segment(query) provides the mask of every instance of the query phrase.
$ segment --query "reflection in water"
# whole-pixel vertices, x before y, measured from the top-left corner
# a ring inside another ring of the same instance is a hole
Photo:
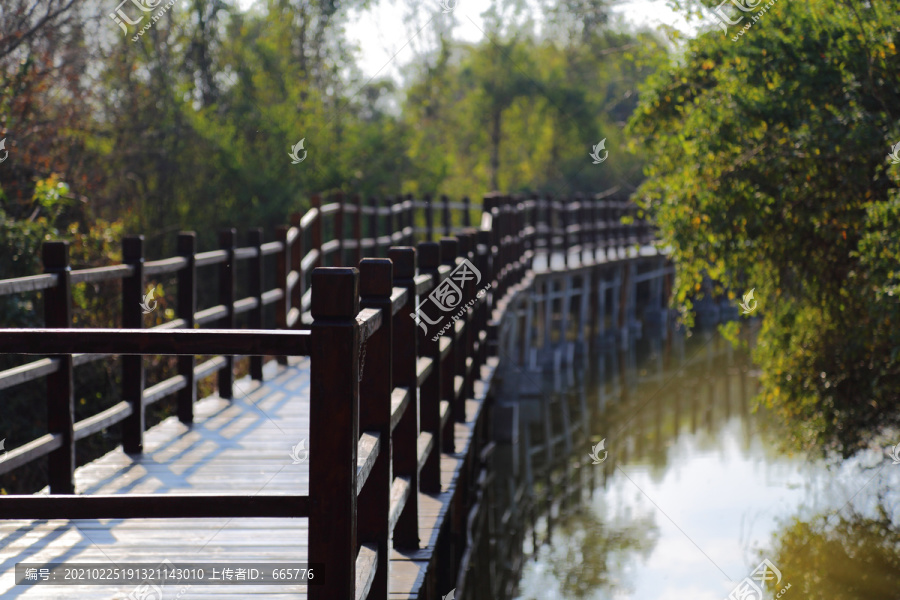
[[[613,599],[722,600],[766,557],[783,573],[777,589],[770,580],[764,597],[771,598],[787,584],[791,585],[782,598],[877,599],[900,598],[900,502],[900,468],[876,452],[841,461],[825,461],[778,454],[776,442],[784,425],[752,406],[757,386],[748,357],[714,334],[698,334],[687,340],[675,333],[666,340],[644,339],[625,351],[609,351],[547,379],[538,372],[519,372],[514,378],[526,392],[507,394],[503,401],[517,406],[520,443],[499,446],[501,472],[515,475],[494,480],[502,505],[527,518],[529,533],[521,536],[526,556],[515,596],[521,600]],[[601,465],[591,465],[590,448],[605,437],[608,457]]]
[[[900,598],[900,529],[897,525],[896,515],[892,518],[882,499],[879,503],[876,517],[871,518],[854,511],[847,517],[839,515],[829,520],[827,516],[821,515],[809,521],[792,518],[780,528],[773,554],[783,569],[792,573],[791,583],[799,598],[825,598],[829,600],[892,599]]]

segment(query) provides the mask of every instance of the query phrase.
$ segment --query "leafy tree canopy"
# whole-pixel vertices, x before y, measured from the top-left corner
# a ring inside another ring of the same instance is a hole
[[[755,290],[764,322],[754,358],[762,367],[762,399],[792,424],[792,446],[854,452],[884,427],[900,425],[900,376],[897,289],[899,248],[895,225],[900,214],[899,167],[886,157],[900,138],[900,14],[892,3],[865,3],[852,0],[777,1],[742,35],[736,34],[755,12],[724,34],[718,27],[686,42],[683,54],[651,77],[629,126],[650,163],[638,195],[642,207],[654,215],[677,266],[676,299],[690,322],[691,294],[699,294],[705,276],[718,283],[713,292]]]

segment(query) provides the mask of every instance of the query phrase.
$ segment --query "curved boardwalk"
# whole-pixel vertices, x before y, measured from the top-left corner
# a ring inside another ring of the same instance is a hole
[[[216,494],[309,494],[309,462],[293,463],[291,449],[309,435],[309,358],[291,359],[287,368],[270,361],[265,367],[263,383],[245,378],[236,382],[233,401],[211,396],[195,404],[195,424],[190,428],[173,416],[145,432],[145,454],[129,457],[120,448],[76,470],[76,486],[78,494]],[[14,586],[14,565],[19,562],[114,563],[159,563],[162,557],[175,563],[306,562],[308,518],[213,518],[205,519],[127,519],[24,521],[0,521],[0,599],[126,599],[135,586]],[[271,599],[306,598],[306,585],[194,585],[184,594],[191,599],[243,598],[260,595]],[[451,497],[461,460],[454,455],[442,454],[442,495],[420,494],[420,531],[435,533]],[[421,585],[425,564],[413,554],[394,551],[392,557],[391,598],[405,598]],[[459,457],[465,454],[482,401],[468,400],[466,423],[456,423],[456,439]],[[486,380],[491,381],[495,360],[482,370]],[[480,382],[475,393],[483,399],[486,386]],[[175,597],[183,588],[174,587],[165,597]],[[422,547],[434,546],[432,540],[422,539]]]
[[[480,229],[468,228],[469,202],[462,203],[464,226],[451,237],[414,244],[416,204],[411,198],[387,208],[345,203],[342,196],[327,206],[314,196],[312,209],[276,231],[276,241],[264,243],[261,229],[248,231],[248,247],[237,247],[234,229],[220,231],[220,249],[197,253],[194,233],[179,233],[177,257],[145,262],[142,235],[123,238],[123,265],[71,270],[66,242],[44,243],[44,274],[0,282],[0,295],[43,293],[44,329],[0,329],[0,353],[47,357],[0,372],[0,391],[46,377],[48,433],[8,450],[0,475],[47,455],[49,487],[36,496],[0,497],[0,598],[97,598],[163,600],[146,587],[15,585],[16,563],[117,564],[213,563],[221,569],[247,563],[313,563],[327,585],[194,585],[187,589],[166,589],[164,598],[244,598],[251,595],[329,600],[435,599],[455,588],[460,597],[473,600],[509,594],[515,582],[514,565],[499,575],[483,566],[505,533],[493,531],[488,513],[496,508],[484,496],[493,449],[488,399],[496,395],[497,364],[522,356],[521,345],[541,332],[546,348],[569,344],[576,324],[580,343],[594,331],[616,331],[627,337],[637,310],[637,283],[652,281],[646,312],[660,315],[666,258],[622,249],[650,242],[653,233],[642,223],[620,224],[627,205],[602,197],[573,202],[486,196]],[[122,356],[121,401],[95,415],[76,420],[73,369],[108,355]],[[99,281],[120,282],[123,329],[73,328],[72,287]],[[176,319],[144,329],[147,283],[163,275],[175,278]],[[76,442],[121,423],[124,446],[76,470]],[[177,356],[177,375],[146,387],[143,355]],[[218,304],[197,310],[198,268],[217,270]],[[145,408],[168,396],[175,396],[178,414],[146,430]],[[328,216],[336,233],[345,232],[344,214],[352,215],[353,238],[323,239],[323,222]],[[198,381],[216,375],[221,396],[196,400]],[[250,355],[250,377],[234,382],[234,356]],[[265,291],[266,257],[272,257],[276,287]],[[433,238],[432,205],[426,200],[426,234]],[[266,306],[274,308],[275,329],[264,329]],[[235,266],[243,261],[248,281],[238,287]],[[450,205],[444,200],[445,233],[451,233]],[[370,238],[362,237],[364,215],[371,217]],[[238,327],[240,314],[247,314],[246,329]],[[195,358],[223,354],[197,365]]]

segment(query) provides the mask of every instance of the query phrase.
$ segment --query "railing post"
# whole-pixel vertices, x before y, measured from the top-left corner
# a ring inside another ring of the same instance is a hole
[[[606,257],[610,246],[611,232],[609,201],[605,196],[603,199],[599,200],[599,208],[601,223],[600,227],[601,245],[604,257]]]
[[[373,252],[376,256],[382,256],[381,245],[378,240],[379,236],[379,206],[380,204],[378,196],[372,196],[368,198],[371,211],[369,223],[370,233],[374,241]]]
[[[545,235],[545,248],[547,249],[548,257],[548,268],[550,267],[549,259],[552,255],[554,250],[554,206],[553,198],[548,192],[543,199],[543,218],[546,224]]]
[[[447,368],[442,370],[443,386],[443,397],[450,402],[452,418],[448,420],[448,428],[444,431],[444,435],[452,439],[453,429],[453,421],[460,422],[465,422],[465,403],[462,397],[465,387],[460,388],[460,394],[457,394],[456,381],[456,376],[464,377],[465,361],[464,341],[456,338],[456,323],[453,319],[453,313],[447,313],[449,327],[447,333],[451,340],[451,349],[447,359]],[[460,254],[460,246],[458,238],[452,237],[445,237],[440,240],[442,262],[453,270],[458,265],[457,258]]]
[[[391,298],[393,287],[392,264],[390,260],[381,258],[362,259],[359,266],[360,308],[381,309],[382,325],[368,340],[363,341],[365,351],[359,388],[359,426],[361,431],[377,433],[380,441],[380,452],[358,499],[358,524],[359,544],[374,544],[378,550],[377,570],[368,598],[372,600],[386,600],[389,594],[390,536],[390,500],[393,478],[391,460],[393,454],[395,466],[401,456],[412,455],[413,471],[415,475],[415,441],[406,440],[397,427],[397,453],[393,449],[391,426],[391,398],[393,389],[392,372],[397,370],[393,360],[397,347],[407,345],[408,340],[394,338],[394,323]],[[403,529],[398,521],[394,534],[395,546],[401,546]],[[418,496],[416,487],[412,478],[408,503]],[[395,469],[402,478],[410,474]],[[406,413],[416,404],[411,400]],[[411,393],[416,389],[414,381]]]
[[[293,329],[303,329],[302,317],[303,315],[302,298],[305,291],[305,280],[302,263],[302,260],[305,255],[305,232],[300,229],[303,213],[296,212],[291,215],[291,226],[297,230],[297,235],[292,246],[292,257],[291,261],[292,269],[297,272],[298,278],[292,290],[291,297],[291,306],[298,309],[298,317]]]
[[[485,364],[489,355],[490,332],[488,326],[491,316],[491,305],[490,300],[493,296],[493,289],[488,289],[483,298],[477,305],[477,317],[476,321],[479,341],[478,364],[480,366]],[[493,282],[491,243],[491,231],[478,230],[476,234],[476,266],[482,274],[483,287]],[[482,331],[486,332],[484,336],[480,335]]]
[[[344,196],[342,190],[335,193],[335,199],[338,204],[338,208],[334,218],[334,236],[338,243],[338,247],[333,262],[333,266],[338,267],[343,267],[345,249],[344,240],[344,217],[345,211]]]
[[[570,209],[570,203],[568,199],[563,201],[560,213],[562,224],[563,237],[562,240],[562,248],[564,261],[564,265],[567,269],[569,265],[569,252],[570,244],[569,227],[570,221],[569,217]]]
[[[356,240],[356,263],[359,264],[363,257],[362,238],[362,202],[361,197],[358,193],[353,196],[353,202],[356,208],[356,212],[353,224],[353,233]]]
[[[196,269],[195,259],[196,245],[196,234],[192,232],[179,232],[177,242],[178,254],[186,259],[187,264],[177,272],[177,316],[184,321],[184,329],[194,329],[197,304]],[[193,423],[193,407],[197,394],[196,380],[194,375],[195,361],[195,356],[179,356],[177,360],[178,368],[178,374],[185,379],[186,386],[177,392],[177,416],[182,423],[189,424]]]
[[[282,244],[282,249],[277,253],[276,276],[276,286],[282,290],[283,296],[276,304],[276,329],[288,329],[287,320],[291,305],[291,296],[288,287],[288,279],[291,269],[291,251],[288,242],[289,226],[279,224],[276,228],[276,240]],[[288,365],[288,356],[277,356],[277,362],[281,365]]]
[[[414,243],[415,239],[414,225],[415,223],[415,208],[413,195],[411,193],[407,195],[406,224],[410,229],[408,236],[403,236],[403,245],[410,245]]]
[[[426,194],[424,197],[425,206],[426,228],[426,241],[433,241],[434,225],[434,213],[433,209],[432,198],[430,194]]]
[[[308,543],[310,562],[323,563],[325,584],[307,586],[308,600],[350,600],[355,598],[356,560],[359,548],[357,534],[357,464],[359,433],[359,327],[356,318],[359,311],[358,272],[356,268],[316,268],[312,274],[311,335],[309,492],[310,504]]]
[[[452,236],[452,222],[450,209],[449,200],[448,196],[442,194],[441,198],[443,218],[443,227],[445,236]]]
[[[263,241],[263,228],[251,228],[247,234],[248,244],[256,248],[257,254],[248,261],[248,293],[256,299],[257,305],[248,315],[248,326],[252,329],[263,329],[263,311],[262,296],[264,285],[263,258],[261,248]],[[250,356],[249,361],[250,378],[257,381],[263,381],[263,372],[264,356]]]
[[[403,196],[398,194],[391,206],[391,217],[389,222],[390,226],[391,238],[392,246],[394,242],[393,233],[399,233],[397,244],[403,244],[403,237],[402,232],[404,228],[404,221],[403,204],[404,200]]]
[[[409,389],[409,402],[405,412],[394,430],[394,474],[409,479],[410,494],[394,529],[394,545],[399,548],[419,548],[419,466],[418,453],[419,431],[419,394],[416,370],[418,351],[416,323],[412,318],[403,318],[393,323],[395,344],[392,349],[394,386]],[[415,251],[411,248],[389,248],[388,257],[397,258],[404,279],[396,283],[406,288],[411,306],[415,298],[415,283],[412,278],[415,272]]]
[[[57,371],[47,376],[47,389],[48,433],[62,435],[62,446],[49,454],[49,485],[51,494],[75,494],[74,480],[75,460],[73,359],[71,354],[52,356],[60,362]],[[72,299],[68,243],[64,241],[43,242],[42,256],[45,273],[57,274],[57,285],[45,291],[44,310],[45,326],[49,328],[70,328],[72,319]]]
[[[322,204],[320,195],[316,194],[311,197],[311,206],[317,210],[317,214],[316,218],[311,225],[311,239],[312,246],[317,252],[317,257],[312,266],[314,268],[325,265],[321,252],[322,248],[322,227],[323,219],[321,211]]]
[[[577,244],[579,247],[579,256],[578,265],[583,264],[584,252],[587,246],[588,237],[587,236],[587,229],[589,225],[585,209],[584,197],[580,192],[576,192],[574,199],[576,204],[573,210],[574,214],[574,223],[578,226],[577,239]]]
[[[122,397],[131,404],[132,414],[124,420],[122,431],[124,451],[128,454],[141,454],[143,450],[143,435],[145,427],[145,415],[143,405],[143,394],[145,383],[145,374],[143,356],[130,355],[121,357],[122,371]],[[145,280],[144,273],[144,237],[140,235],[133,235],[123,238],[123,263],[134,267],[133,275],[122,280],[122,295],[123,301],[122,328],[143,328],[143,312],[141,305],[144,295]]]
[[[441,491],[439,454],[443,449],[440,411],[441,391],[441,373],[443,368],[440,356],[440,339],[436,337],[439,323],[425,332],[413,322],[419,338],[419,355],[432,359],[432,371],[420,387],[420,418],[421,430],[433,435],[434,451],[421,472],[421,487],[423,492],[437,494]],[[417,261],[420,274],[432,276],[433,290],[440,277],[441,249],[437,242],[420,242],[417,247],[417,253],[413,253],[411,259],[405,256],[405,248],[392,248],[389,255],[397,268],[398,286],[407,280],[404,275],[409,274],[411,266],[414,274]],[[413,310],[418,306],[418,300],[410,303]]]
[[[223,329],[234,329],[236,323],[234,310],[235,292],[235,242],[236,230],[232,228],[227,228],[220,231],[219,238],[219,247],[227,252],[227,259],[219,265],[219,303],[225,306],[226,314],[218,322],[218,328]],[[230,400],[233,396],[234,370],[234,356],[225,356],[225,365],[218,372],[218,381],[219,397]]]
[[[461,405],[465,406],[464,398],[474,397],[474,381],[477,377],[477,367],[474,356],[475,335],[474,322],[474,311],[468,306],[468,302],[476,300],[477,287],[474,279],[468,279],[463,288],[463,295],[460,302],[461,306],[466,307],[464,315],[460,318],[465,322],[465,329],[462,340],[463,350],[460,354],[458,368],[464,380],[462,395],[463,401]],[[474,256],[475,244],[474,233],[464,230],[456,235],[459,241],[460,255],[475,265]],[[470,368],[469,363],[470,357],[472,361]],[[465,414],[463,410],[463,418]]]
[[[462,201],[464,205],[463,216],[463,227],[472,227],[471,216],[470,212],[471,210],[471,202],[469,196],[464,196]]]

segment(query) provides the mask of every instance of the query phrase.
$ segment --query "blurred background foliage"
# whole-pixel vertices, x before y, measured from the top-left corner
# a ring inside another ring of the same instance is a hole
[[[900,426],[900,333],[900,309],[896,295],[900,239],[897,234],[900,167],[889,159],[892,146],[900,141],[900,16],[896,2],[865,3],[852,0],[775,2],[736,42],[732,40],[750,16],[723,35],[720,28],[686,41],[684,51],[650,77],[627,129],[647,160],[646,178],[635,198],[654,217],[677,265],[676,299],[687,321],[708,277],[716,283],[712,293],[741,294],[754,287],[763,324],[753,358],[762,370],[762,402],[776,409],[792,429],[784,445],[822,453],[833,450],[848,456]],[[673,4],[695,14],[701,6],[675,0]]]
[[[641,181],[642,159],[624,150],[623,124],[637,105],[637,87],[666,56],[667,42],[648,32],[610,25],[606,0],[581,0],[538,7],[514,0],[496,0],[483,6],[487,29],[484,41],[470,44],[453,39],[451,18],[437,4],[407,3],[411,12],[432,20],[430,47],[403,68],[403,84],[385,76],[370,78],[355,63],[362,49],[344,31],[353,11],[370,6],[369,0],[266,0],[243,10],[235,0],[180,0],[134,42],[137,25],[126,34],[107,16],[119,7],[106,0],[9,0],[0,9],[0,136],[10,154],[0,167],[0,280],[40,273],[43,240],[68,239],[74,269],[115,264],[121,261],[121,238],[128,233],[144,234],[148,260],[174,255],[177,230],[196,230],[200,251],[216,247],[219,228],[238,227],[240,241],[248,227],[263,227],[268,242],[292,212],[307,209],[310,194],[340,190],[385,198],[399,194],[469,196],[475,202],[492,189],[570,194],[619,186],[634,190]],[[11,449],[46,433],[44,383],[39,381],[3,391],[0,435]],[[79,419],[120,401],[120,369],[115,359],[76,369],[76,402]],[[74,286],[74,326],[116,327],[122,322],[119,282]],[[2,326],[43,326],[42,296],[37,293],[0,298]],[[0,478],[0,492],[32,492],[45,485],[45,460]],[[78,464],[83,464],[118,444],[118,426],[78,443]],[[599,169],[588,169],[590,147],[604,138],[615,157]],[[148,386],[173,372],[170,359],[148,359]],[[287,152],[302,138],[309,155],[301,166],[292,165]],[[159,281],[157,321],[164,318],[166,281]],[[0,356],[0,370],[23,364],[28,357]],[[166,402],[154,406],[149,422],[168,415]],[[397,31],[414,38],[410,23],[397,23]],[[134,18],[139,10],[127,2],[122,11]]]

